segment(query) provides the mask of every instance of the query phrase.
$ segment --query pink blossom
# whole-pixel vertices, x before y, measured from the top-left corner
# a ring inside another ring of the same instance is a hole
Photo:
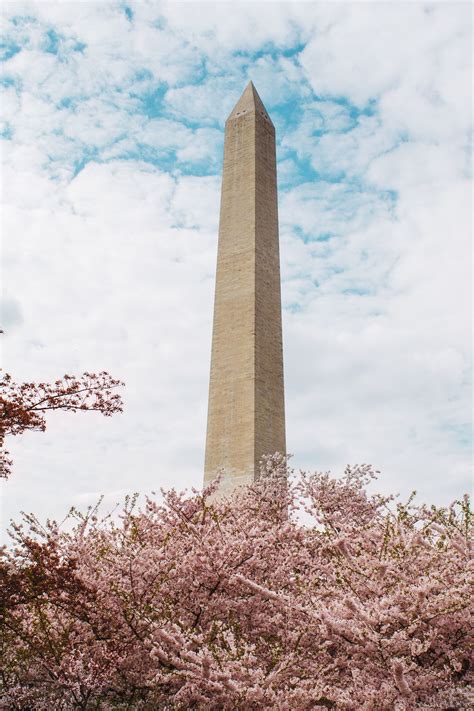
[[[393,665],[393,669],[394,677],[396,681],[397,685],[401,692],[404,696],[408,696],[411,694],[411,690],[406,680],[404,673],[402,664],[399,662],[395,662]]]
[[[343,477],[304,473],[287,483],[285,459],[267,459],[261,480],[227,500],[215,500],[213,486],[202,493],[165,492],[161,501],[149,499],[141,511],[134,499],[127,500],[118,523],[94,510],[84,515],[74,511],[63,528],[52,522],[44,525],[31,515],[13,528],[14,546],[3,548],[0,566],[0,595],[3,606],[3,673],[0,679],[0,710],[67,711],[74,708],[177,708],[296,711],[318,709],[383,711],[423,709],[469,708],[473,676],[471,651],[474,640],[474,615],[468,570],[472,520],[467,499],[447,510],[420,506],[394,510],[391,497],[371,496],[365,489],[372,478],[368,465],[347,469]],[[431,532],[433,520],[446,522],[446,536]],[[297,512],[303,508],[310,513],[301,525]]]

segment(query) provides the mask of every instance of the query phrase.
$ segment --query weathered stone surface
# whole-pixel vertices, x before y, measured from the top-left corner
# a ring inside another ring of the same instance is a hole
[[[226,492],[257,477],[261,455],[277,452],[285,453],[285,425],[277,198],[275,139],[275,129],[251,81],[226,122],[214,315],[204,484],[214,479],[222,469],[224,473],[221,491]]]

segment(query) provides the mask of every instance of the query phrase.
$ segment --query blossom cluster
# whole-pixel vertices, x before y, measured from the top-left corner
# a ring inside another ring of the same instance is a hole
[[[106,372],[97,373],[85,372],[79,377],[67,374],[53,383],[15,382],[10,374],[4,372],[0,379],[0,478],[7,478],[11,473],[12,461],[4,447],[4,439],[6,435],[17,435],[29,431],[46,431],[46,412],[54,410],[69,411],[96,411],[108,417],[122,411],[122,397],[113,390],[125,383],[113,378]]]
[[[471,708],[469,687],[473,680],[470,652],[474,639],[474,617],[469,586],[473,568],[471,515],[467,498],[442,508],[397,503],[394,498],[371,495],[367,489],[374,472],[366,465],[347,468],[341,479],[325,474],[294,474],[277,455],[264,461],[261,479],[227,498],[216,496],[217,484],[191,495],[171,490],[139,507],[135,498],[128,499],[119,517],[100,517],[97,506],[84,514],[72,510],[67,527],[51,522],[43,525],[31,515],[13,528],[14,546],[4,551],[0,572],[1,595],[4,602],[1,710],[58,709],[237,709],[398,711]]]

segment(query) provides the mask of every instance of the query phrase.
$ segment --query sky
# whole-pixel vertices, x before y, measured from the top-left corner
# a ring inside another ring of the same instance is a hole
[[[64,374],[104,370],[126,382],[124,414],[107,419],[92,413],[51,413],[46,433],[26,433],[7,442],[15,463],[10,481],[1,483],[4,527],[23,510],[61,519],[72,504],[82,509],[104,494],[106,507],[130,493],[201,487],[203,472],[224,121],[251,78],[276,126],[277,143],[287,434],[294,467],[340,474],[346,464],[371,463],[381,472],[376,490],[407,495],[415,488],[423,502],[445,504],[470,489],[471,449],[471,124],[471,7],[469,3],[271,3],[102,2],[7,2],[3,4],[2,57],[2,286],[2,366],[19,381],[54,380]]]

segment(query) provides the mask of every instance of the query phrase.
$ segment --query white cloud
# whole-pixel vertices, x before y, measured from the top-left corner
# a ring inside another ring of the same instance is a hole
[[[439,70],[436,62],[444,55],[448,62],[458,59],[456,48],[454,58],[450,48],[446,53],[446,45],[451,42],[462,43],[463,48],[462,61],[464,70],[471,23],[470,9],[466,3],[426,5],[422,3],[407,3],[402,6],[382,3],[350,3],[331,10],[327,13],[328,17],[334,14],[334,21],[317,31],[300,56],[301,63],[317,94],[345,96],[356,103],[364,103],[389,91],[401,84],[410,85],[415,77],[420,83],[417,88],[422,91]],[[443,88],[437,85],[438,92]]]
[[[59,189],[63,195],[59,205],[43,196],[44,206],[36,211],[33,229],[22,235],[21,250],[11,244],[7,257],[9,282],[24,316],[24,325],[8,331],[5,346],[6,362],[14,364],[17,378],[54,379],[64,372],[106,369],[127,381],[125,415],[108,420],[88,416],[52,418],[45,436],[29,435],[11,444],[15,460],[15,473],[7,487],[11,506],[36,507],[38,485],[56,493],[54,497],[42,495],[40,501],[45,510],[58,514],[66,505],[82,498],[83,490],[90,491],[92,482],[107,493],[113,480],[113,488],[138,488],[149,491],[180,477],[189,483],[190,472],[199,470],[200,442],[204,435],[205,399],[212,304],[212,276],[216,245],[209,230],[217,228],[209,207],[219,200],[215,179],[205,179],[197,185],[190,176],[175,180],[145,164],[130,161],[88,166],[67,186]],[[7,209],[8,226],[18,234],[31,214],[31,210]],[[195,212],[186,211],[186,220],[200,223],[197,228],[173,227],[183,219],[185,205],[194,199]],[[14,287],[24,273],[31,281],[21,292]],[[188,411],[188,401],[200,403]]]
[[[301,29],[296,22],[292,21],[296,14],[291,4],[269,2],[257,3],[236,3],[231,6],[226,3],[180,3],[168,2],[161,6],[163,14],[170,29],[178,33],[206,52],[207,56],[212,59],[214,52],[222,52],[225,56],[234,51],[258,51],[266,42],[271,41],[279,46],[290,47],[298,40]],[[151,9],[152,17],[157,10]],[[144,11],[150,17],[148,8]]]

